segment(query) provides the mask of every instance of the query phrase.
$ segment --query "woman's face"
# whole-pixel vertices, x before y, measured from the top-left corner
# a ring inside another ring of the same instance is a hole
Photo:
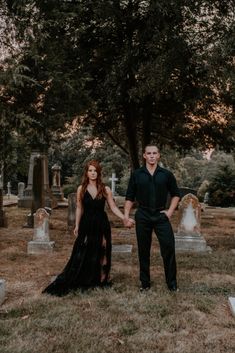
[[[88,169],[87,174],[89,180],[95,180],[97,179],[97,175],[98,175],[95,167],[91,165],[90,165]]]

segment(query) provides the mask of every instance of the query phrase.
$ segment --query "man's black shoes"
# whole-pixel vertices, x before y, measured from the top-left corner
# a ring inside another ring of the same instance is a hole
[[[174,292],[178,292],[179,290],[176,285],[172,285],[174,286],[168,287],[169,289],[169,291]]]
[[[150,287],[142,287],[141,285],[140,290],[140,292],[143,292],[141,293],[146,292],[150,290]]]
[[[150,288],[150,284],[142,284],[140,288],[140,292],[145,292],[149,291],[151,287]]]

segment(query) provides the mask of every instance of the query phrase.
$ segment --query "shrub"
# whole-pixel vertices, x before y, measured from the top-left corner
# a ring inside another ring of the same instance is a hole
[[[211,180],[208,188],[209,196],[209,205],[218,206],[224,207],[235,206],[235,169],[231,166],[227,164],[221,166]]]

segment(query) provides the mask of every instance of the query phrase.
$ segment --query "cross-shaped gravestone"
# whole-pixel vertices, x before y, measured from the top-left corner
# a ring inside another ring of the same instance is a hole
[[[108,179],[111,181],[111,190],[113,195],[115,195],[115,191],[116,181],[118,181],[118,178],[116,178],[116,173],[112,173],[112,177]]]

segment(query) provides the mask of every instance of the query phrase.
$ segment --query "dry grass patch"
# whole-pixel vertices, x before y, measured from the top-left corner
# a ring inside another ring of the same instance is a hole
[[[117,228],[113,219],[113,244],[127,243],[133,245],[133,255],[113,256],[112,273],[114,285],[111,289],[97,289],[82,293],[78,291],[62,298],[41,295],[41,291],[48,283],[53,276],[62,270],[70,254],[74,239],[66,230],[67,209],[54,210],[51,219],[50,238],[56,242],[55,251],[50,255],[39,255],[35,256],[26,254],[27,242],[32,239],[33,230],[22,228],[27,212],[12,207],[7,210],[9,221],[9,228],[1,229],[0,260],[0,278],[6,279],[7,289],[6,301],[0,308],[0,353],[109,353],[140,353],[144,352],[153,353],[233,353],[235,349],[235,341],[234,337],[235,321],[228,306],[228,296],[235,296],[235,256],[231,256],[231,244],[235,249],[234,238],[233,220],[230,213],[224,213],[224,218],[218,217],[203,220],[202,231],[208,243],[213,249],[212,254],[177,254],[180,293],[170,293],[166,288],[162,263],[159,253],[158,242],[154,239],[151,260],[152,289],[147,293],[138,293],[138,270],[136,240],[134,236],[120,236],[120,223]],[[175,216],[173,223],[176,230],[177,220]]]

